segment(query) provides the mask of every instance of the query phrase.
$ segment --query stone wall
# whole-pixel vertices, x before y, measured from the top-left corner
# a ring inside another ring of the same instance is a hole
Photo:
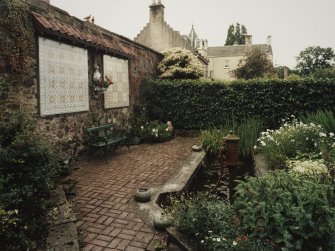
[[[112,122],[124,127],[129,126],[128,120],[131,115],[133,105],[137,103],[139,99],[139,87],[142,80],[146,78],[156,78],[156,66],[162,58],[161,54],[120,35],[113,33],[91,23],[82,21],[51,5],[47,1],[37,0],[26,0],[31,11],[35,12],[70,25],[88,33],[101,34],[105,37],[117,37],[121,42],[123,47],[133,52],[134,56],[129,58],[129,85],[130,107],[114,109],[104,109],[104,105],[103,94],[94,93],[92,89],[93,84],[90,76],[89,81],[89,111],[76,113],[47,116],[41,117],[39,111],[39,94],[38,37],[40,34],[34,28],[34,36],[31,37],[32,47],[26,60],[30,62],[28,72],[20,77],[8,71],[6,65],[7,64],[0,51],[0,78],[5,79],[8,89],[0,102],[1,112],[14,109],[20,109],[31,114],[38,119],[38,124],[40,129],[48,134],[54,143],[60,143],[76,155],[84,149],[84,128],[101,124],[108,122]],[[103,55],[107,52],[94,48],[87,47],[88,53],[88,63],[89,75],[93,77],[94,64],[102,65]],[[8,29],[5,27],[0,27],[0,41],[8,41],[10,34],[6,33]],[[28,20],[33,23],[31,12],[27,12]],[[119,57],[119,55],[111,55],[115,57]],[[48,35],[42,35],[48,38]]]

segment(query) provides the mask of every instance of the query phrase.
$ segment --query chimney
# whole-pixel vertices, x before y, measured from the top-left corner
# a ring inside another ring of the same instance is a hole
[[[269,35],[267,38],[267,45],[270,46],[271,46],[272,38],[273,37]]]
[[[245,45],[247,46],[251,46],[252,44],[252,35],[244,35],[245,37]]]
[[[150,8],[150,23],[160,23],[164,22],[164,6],[161,2],[161,0],[153,0],[151,5],[149,6]]]

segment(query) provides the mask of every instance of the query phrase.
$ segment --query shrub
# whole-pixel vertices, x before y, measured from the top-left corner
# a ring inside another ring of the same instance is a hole
[[[163,52],[164,56],[163,60],[159,63],[158,68],[159,73],[161,78],[170,79],[198,79],[204,76],[204,68],[200,62],[195,55],[191,52],[185,49],[177,48],[172,48]]]
[[[334,186],[331,180],[326,177],[321,177],[314,175],[309,176],[281,171],[271,172],[260,178],[249,177],[246,182],[240,182],[236,189],[236,200],[234,204],[234,208],[241,221],[241,227],[250,238],[263,239],[271,240],[276,246],[275,250],[333,250],[335,243],[335,223]]]
[[[24,250],[33,248],[36,240],[40,240],[41,230],[44,228],[43,219],[48,203],[48,193],[53,187],[53,179],[59,169],[59,164],[58,155],[40,133],[36,130],[34,121],[26,115],[21,112],[8,112],[0,122],[0,131],[2,132],[0,136],[0,204],[2,209],[7,213],[12,211],[19,212],[16,216],[18,224],[6,224],[10,230],[1,233],[0,240],[5,250],[10,247],[11,250]]]
[[[294,158],[321,158],[320,151],[321,136],[327,136],[322,128],[313,123],[305,124],[294,119],[293,122],[285,123],[283,126],[276,130],[269,130],[261,133],[261,136],[258,140],[258,149],[262,154],[269,167],[273,169],[281,169],[286,168],[286,160]]]
[[[251,240],[241,232],[241,226],[240,221],[230,206],[224,202],[207,198],[204,194],[197,194],[199,195],[187,198],[183,197],[179,199],[174,199],[171,207],[168,211],[172,217],[177,230],[189,237],[197,250],[236,250],[240,251],[245,250],[253,250],[257,251],[266,250],[267,245],[259,240]]]
[[[159,141],[163,141],[168,138],[172,136],[173,132],[170,131],[167,123],[163,123],[158,121],[150,121],[140,127],[140,135],[142,138],[152,142]]]
[[[263,122],[265,128],[275,129],[279,127],[282,119],[290,116],[293,112],[296,116],[310,112],[327,109],[331,111],[335,110],[335,83],[334,79],[304,79],[300,80],[262,80],[236,81],[229,84],[216,81],[209,81],[205,82],[199,81],[183,80],[173,81],[167,80],[147,81],[142,83],[142,95],[146,99],[148,110],[148,114],[151,120],[155,120],[166,121],[171,120],[176,129],[204,129],[212,127],[219,128],[223,126],[233,117],[237,124],[241,123],[244,119],[252,117],[260,118]]]

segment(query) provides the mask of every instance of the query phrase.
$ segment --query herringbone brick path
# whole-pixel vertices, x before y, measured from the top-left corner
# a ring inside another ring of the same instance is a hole
[[[149,248],[160,242],[164,235],[156,231],[151,225],[147,225],[140,217],[136,209],[130,205],[130,201],[136,190],[140,187],[152,187],[163,185],[182,164],[190,154],[192,145],[197,143],[197,139],[191,138],[182,138],[178,137],[170,141],[157,144],[143,144],[131,147],[131,154],[126,148],[118,149],[113,153],[108,154],[109,163],[105,164],[103,155],[95,154],[90,162],[84,164],[72,174],[70,178],[77,180],[77,194],[74,200],[74,208],[77,218],[77,224],[78,230],[82,235],[84,245],[83,250],[117,250],[138,251],[149,250]]]

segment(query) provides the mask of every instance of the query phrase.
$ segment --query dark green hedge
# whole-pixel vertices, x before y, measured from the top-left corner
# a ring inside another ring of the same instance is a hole
[[[279,125],[281,119],[289,117],[291,115],[298,115],[322,109],[327,109],[335,112],[335,79],[306,79],[302,80],[261,80],[237,81],[230,83],[214,82],[206,82],[187,80],[172,81],[166,80],[150,80],[142,83],[142,94],[146,102],[150,118],[165,121],[171,120],[176,128],[183,129],[196,129],[207,128],[211,126],[220,126],[233,119],[237,123],[248,117],[258,117],[262,119],[267,127],[274,128]]]

